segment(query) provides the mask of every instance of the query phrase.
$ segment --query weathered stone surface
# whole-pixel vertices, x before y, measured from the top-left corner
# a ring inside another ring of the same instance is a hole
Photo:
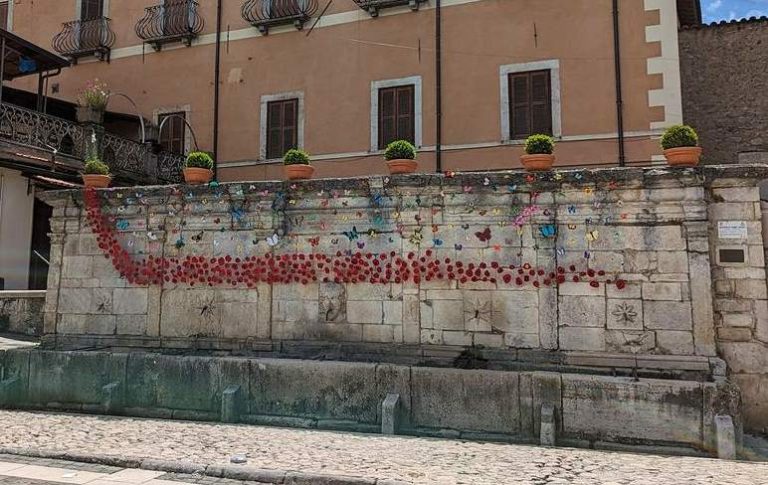
[[[43,330],[43,313],[46,302],[46,296],[45,292],[0,292],[0,332],[9,332],[30,335],[40,335]]]
[[[673,330],[686,330],[691,331],[692,325],[691,302],[686,302],[645,301],[644,306],[644,323],[646,328],[650,329]]]
[[[605,309],[606,301],[602,298],[598,297],[570,296],[561,296],[559,306],[560,311],[559,318],[559,323],[561,326],[578,327],[595,327],[604,328],[606,325],[606,318]]]
[[[413,395],[412,400],[414,421],[425,427],[441,429],[445,428],[517,434],[520,428],[518,398],[518,377],[515,373],[427,368],[412,368],[412,381]]]
[[[608,313],[607,318],[607,328],[621,330],[643,330],[643,304],[642,300],[636,299],[608,299],[607,304]]]
[[[642,288],[642,295],[644,300],[663,300],[680,301],[682,298],[681,285],[678,283],[643,283]]]
[[[560,349],[564,350],[585,351],[605,351],[605,330],[601,328],[561,327],[559,330],[559,339]]]
[[[684,331],[678,331],[656,330],[656,344],[660,353],[672,355],[690,355],[694,353],[694,345],[692,333]]]

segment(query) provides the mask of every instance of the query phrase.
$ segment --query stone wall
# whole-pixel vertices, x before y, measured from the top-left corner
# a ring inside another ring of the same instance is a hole
[[[715,450],[714,414],[738,415],[736,393],[725,383],[623,378],[556,373],[450,369],[384,364],[250,358],[221,358],[162,355],[151,353],[16,351],[0,352],[0,406],[6,407],[69,410],[148,417],[235,422],[372,432],[383,432],[384,399],[391,395],[400,396],[390,417],[395,433],[474,439],[538,443],[545,404],[556,409],[553,418],[558,446],[586,446],[608,441],[629,444],[681,445],[711,452]]]
[[[198,187],[166,187],[46,194],[47,202],[55,206],[44,344],[50,348],[151,348],[243,352],[267,355],[511,369],[576,370],[607,374],[620,373],[699,379],[724,378],[724,357],[743,386],[750,426],[765,426],[764,379],[766,281],[756,180],[766,176],[763,165],[689,169],[628,169],[582,170],[532,174],[507,172],[312,181],[304,183],[237,183]]]
[[[768,63],[768,18],[684,29],[679,32],[684,121],[697,129],[701,139],[705,160],[711,163],[736,163],[741,152],[768,152],[768,97],[761,95],[768,82],[768,71],[764,68]]]
[[[38,336],[42,334],[43,328],[43,313],[45,298],[45,291],[0,291],[0,332],[7,332],[33,336]]]

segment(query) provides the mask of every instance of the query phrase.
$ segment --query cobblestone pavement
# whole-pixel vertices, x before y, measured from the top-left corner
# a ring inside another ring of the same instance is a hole
[[[396,437],[252,426],[79,415],[0,411],[0,447],[32,447],[46,450],[184,461],[202,464],[227,464],[232,454],[245,453],[251,467],[374,478],[387,478],[419,483],[442,484],[721,484],[755,485],[768,484],[768,463],[735,462],[689,457],[669,457],[559,448],[552,448],[405,437]]]

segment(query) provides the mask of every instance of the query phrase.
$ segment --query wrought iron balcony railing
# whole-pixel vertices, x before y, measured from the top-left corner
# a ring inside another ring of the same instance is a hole
[[[171,0],[159,5],[146,8],[145,16],[136,23],[135,30],[137,35],[156,50],[160,50],[164,44],[175,42],[182,42],[189,47],[193,39],[197,37],[204,29],[204,20],[200,14],[198,2],[194,0]]]
[[[63,119],[3,102],[0,106],[0,140],[15,143],[22,146],[40,149],[51,152],[52,151],[77,158],[82,158],[84,145],[85,131],[82,126]]]
[[[78,58],[94,55],[101,60],[109,60],[111,49],[115,41],[115,35],[110,26],[110,19],[105,17],[100,17],[92,19],[72,21],[63,24],[63,30],[53,38],[53,46],[56,51],[76,62]]]
[[[24,152],[31,148],[55,154],[55,158],[68,157],[71,170],[79,171],[87,150],[88,140],[94,133],[83,125],[7,103],[0,103],[0,153],[9,146],[14,147],[12,152]],[[115,173],[126,179],[146,183],[175,183],[180,181],[185,159],[184,155],[165,152],[155,153],[151,145],[142,143],[110,134],[104,134],[102,140],[103,158]]]
[[[262,34],[267,34],[270,27],[278,25],[293,24],[297,29],[301,30],[303,26],[314,14],[318,8],[318,4],[317,0],[247,0],[243,5],[241,11],[243,18],[255,27],[257,27]]]
[[[379,10],[392,7],[401,6],[410,6],[411,9],[415,11],[419,9],[419,5],[426,2],[428,0],[353,0],[361,9],[365,10],[373,17],[378,16]]]

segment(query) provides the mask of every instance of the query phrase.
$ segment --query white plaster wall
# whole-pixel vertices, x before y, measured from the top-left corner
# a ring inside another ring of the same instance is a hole
[[[5,278],[5,290],[22,290],[28,288],[29,259],[32,231],[32,224],[34,201],[34,191],[28,192],[28,181],[17,172],[0,168],[0,277]]]

